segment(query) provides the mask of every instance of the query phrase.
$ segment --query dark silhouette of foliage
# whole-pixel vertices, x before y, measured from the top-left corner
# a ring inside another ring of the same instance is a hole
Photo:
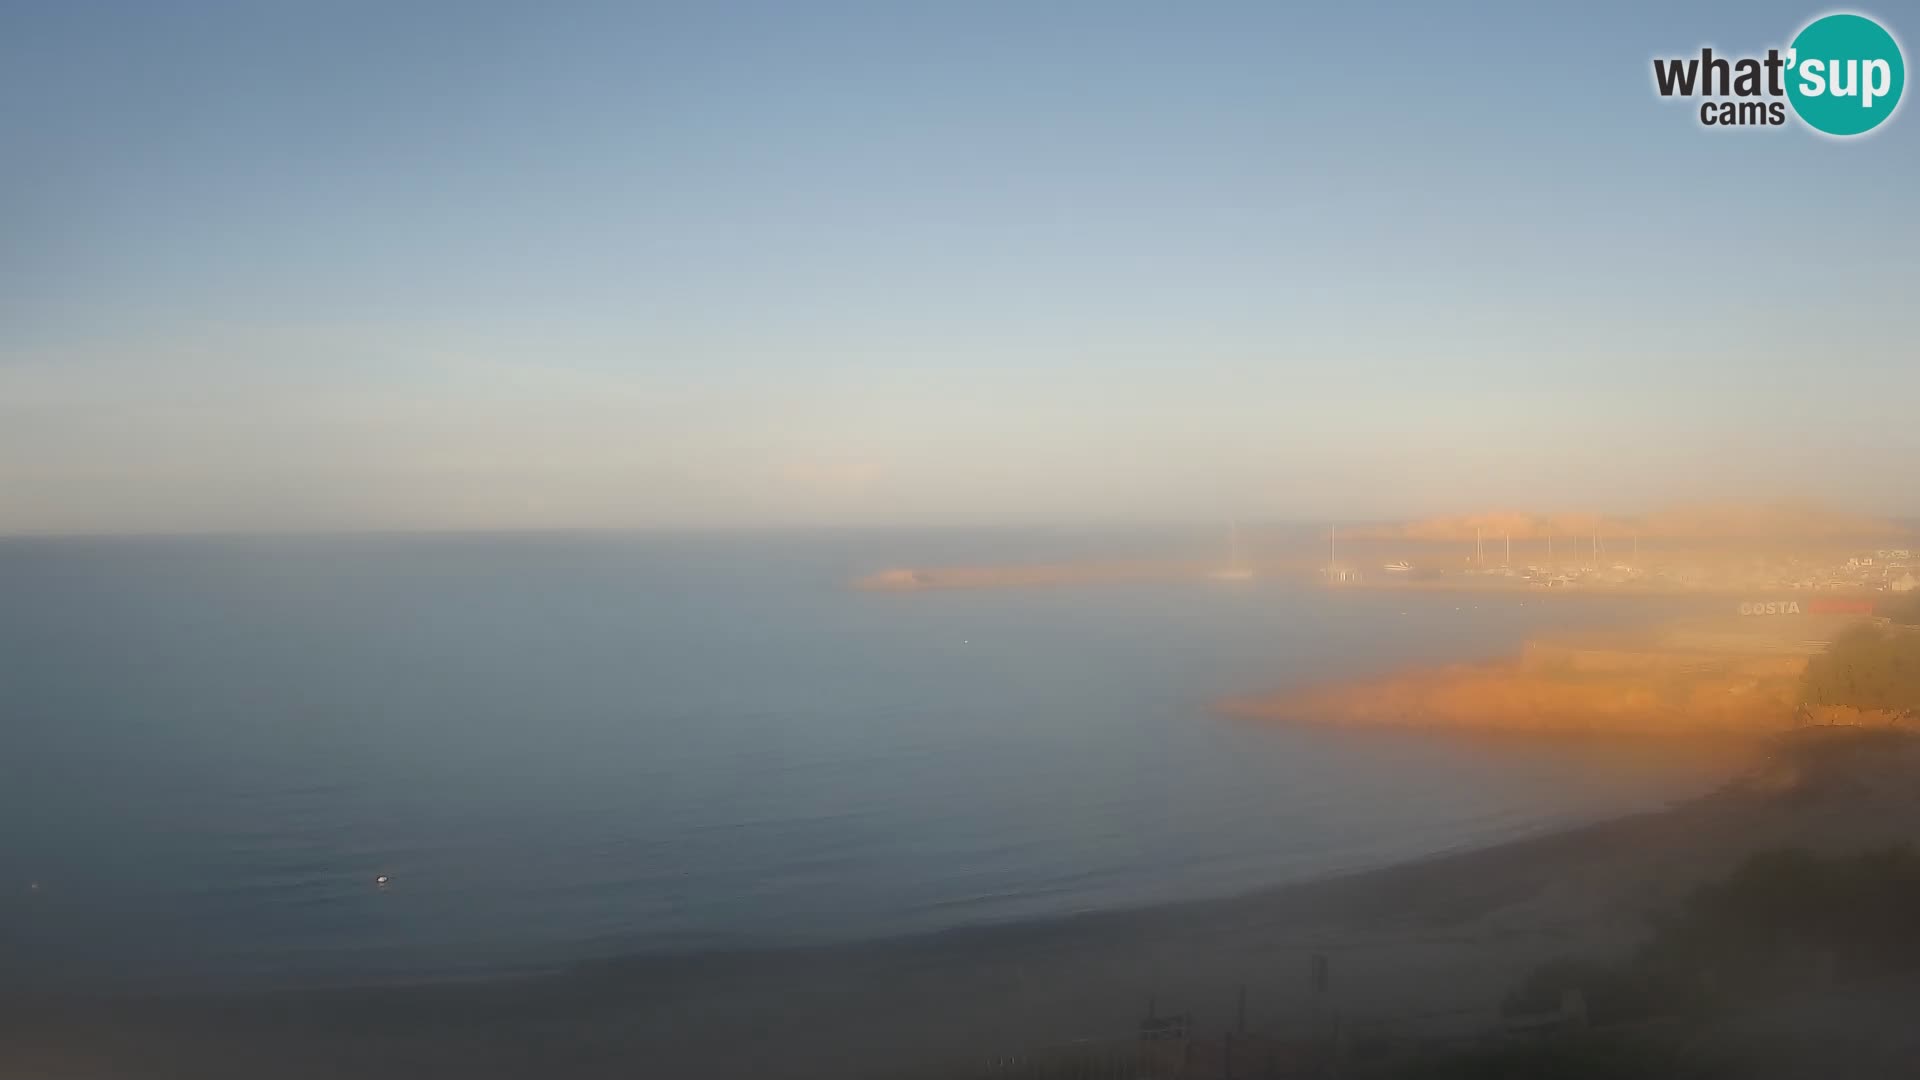
[[[1542,965],[1504,999],[1502,1011],[1509,1015],[1536,1014],[1558,1010],[1568,990],[1580,991],[1590,1022],[1601,1025],[1642,1020],[1661,1012],[1669,995],[1653,983],[1648,971],[1635,967],[1601,964],[1565,957]]]
[[[1391,1074],[1401,1080],[1715,1080],[1735,1075],[1722,1064],[1674,1044],[1652,1039],[1637,1039],[1602,1033],[1581,1033],[1540,1040],[1475,1049],[1413,1063]]]
[[[1869,625],[1856,628],[1837,637],[1824,653],[1811,659],[1803,680],[1803,700],[1810,705],[1837,705],[1886,710],[1920,710],[1920,633]]]
[[[1904,846],[1830,859],[1797,849],[1766,852],[1749,857],[1727,879],[1698,889],[1678,916],[1661,927],[1643,952],[1640,964],[1657,972],[1710,972],[1715,985],[1725,990],[1774,986],[1784,979],[1806,978],[1809,958],[1828,954],[1836,975],[1844,977],[1920,969],[1920,875],[1920,855]]]
[[[1568,989],[1581,991],[1591,1023],[1603,1025],[1698,1012],[1734,1000],[1803,988],[1827,976],[1843,979],[1920,970],[1920,855],[1903,846],[1838,857],[1822,857],[1803,850],[1779,850],[1751,855],[1724,880],[1699,887],[1676,914],[1658,922],[1653,936],[1628,964],[1614,965],[1562,959],[1542,966],[1508,996],[1504,1006],[1511,1015],[1555,1010]]]
[[[1889,598],[1876,602],[1876,614],[1887,618],[1894,624],[1907,626],[1920,625],[1920,589],[1904,594],[1892,594]]]

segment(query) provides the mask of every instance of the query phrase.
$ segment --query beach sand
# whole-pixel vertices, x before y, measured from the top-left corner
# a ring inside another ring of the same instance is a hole
[[[1719,791],[1676,807],[1505,845],[1229,899],[843,946],[613,962],[552,976],[451,985],[220,995],[0,999],[0,1075],[48,1077],[881,1076],[1075,1041],[1128,1039],[1152,998],[1161,1012],[1191,1012],[1201,1032],[1227,1028],[1244,985],[1250,1030],[1302,1034],[1333,1013],[1352,1025],[1409,1035],[1480,1031],[1494,1023],[1500,997],[1534,965],[1562,954],[1608,955],[1644,938],[1649,917],[1754,850],[1791,845],[1841,852],[1920,836],[1920,752],[1911,738],[1824,731],[1773,743]],[[1331,978],[1324,994],[1310,988],[1307,967],[1315,952],[1328,956]]]

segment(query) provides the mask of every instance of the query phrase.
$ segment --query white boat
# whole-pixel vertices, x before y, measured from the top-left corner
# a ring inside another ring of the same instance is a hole
[[[1382,569],[1390,573],[1409,573],[1412,569],[1411,565],[1404,560],[1394,562],[1385,564]]]

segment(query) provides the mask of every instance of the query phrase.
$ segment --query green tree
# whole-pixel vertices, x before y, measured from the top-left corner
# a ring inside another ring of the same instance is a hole
[[[1899,625],[1920,625],[1920,589],[1903,594],[1890,594],[1889,598],[1876,603],[1876,613]]]
[[[1826,652],[1811,659],[1803,680],[1803,699],[1807,704],[1852,706],[1863,709],[1920,710],[1920,633],[1869,625],[1852,629],[1833,640]]]

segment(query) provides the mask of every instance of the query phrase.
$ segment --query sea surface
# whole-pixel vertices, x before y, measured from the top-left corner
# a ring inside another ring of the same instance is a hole
[[[252,986],[486,977],[629,954],[825,943],[1221,896],[1659,806],[1716,784],[1723,766],[1711,756],[1595,744],[1255,726],[1211,714],[1218,697],[1426,662],[1494,656],[1547,628],[1645,621],[1660,612],[1656,601],[1331,591],[1268,581],[869,595],[845,588],[848,578],[892,566],[1161,551],[1170,537],[1011,530],[853,532],[397,536],[13,540],[0,543],[0,983],[9,986]]]

